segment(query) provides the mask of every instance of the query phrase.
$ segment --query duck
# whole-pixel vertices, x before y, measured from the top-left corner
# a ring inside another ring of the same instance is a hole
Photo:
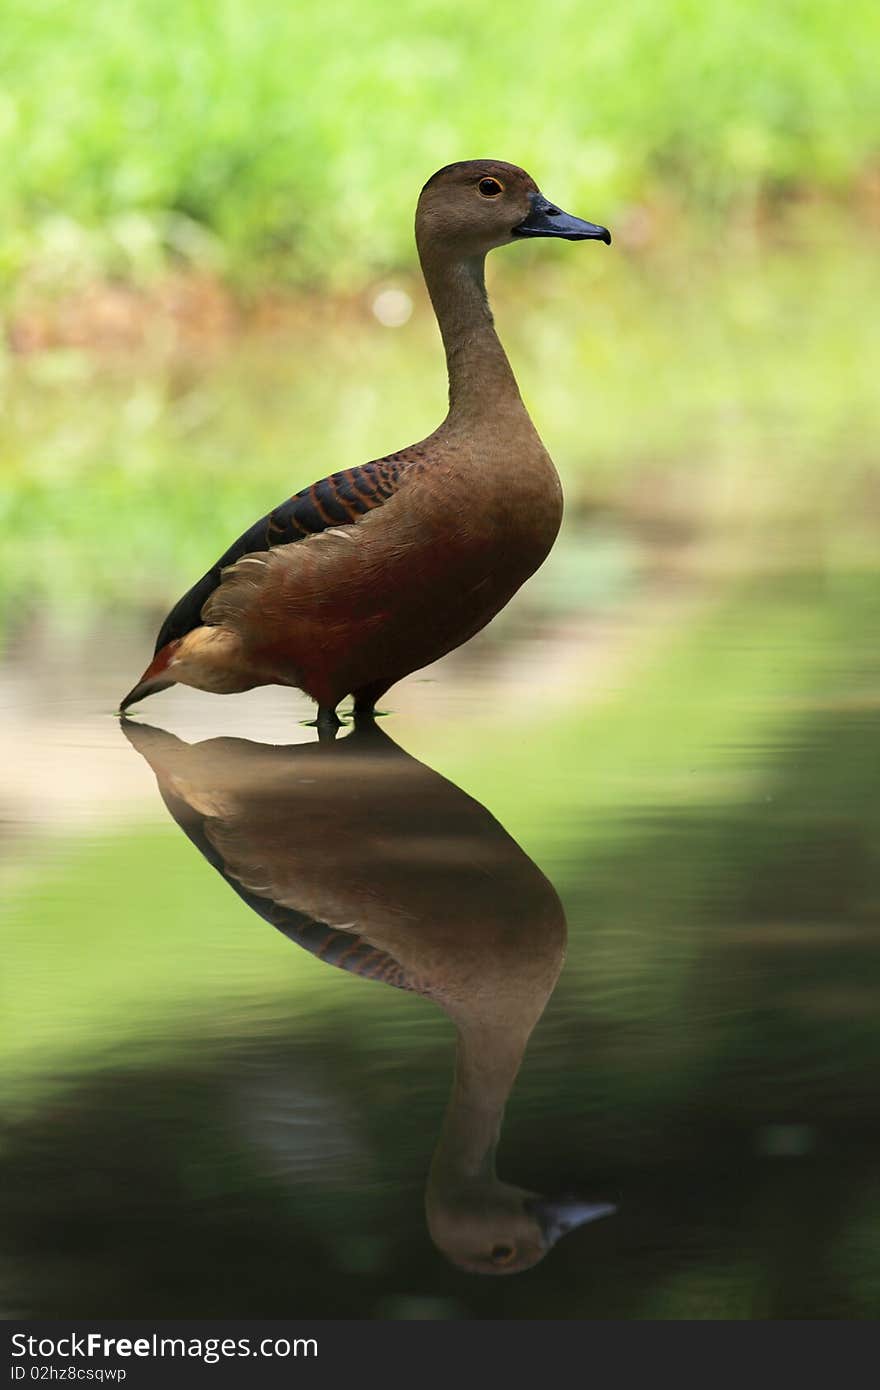
[[[121,724],[130,742],[153,769],[164,804],[184,833],[245,904],[295,944],[346,975],[418,994],[443,1010],[455,1028],[455,1061],[452,1088],[425,1182],[425,1218],[433,1244],[456,1267],[471,1274],[515,1274],[541,1261],[565,1233],[615,1211],[614,1203],[568,1191],[550,1197],[498,1178],[496,1156],[505,1108],[534,1029],[556,985],[565,956],[567,925],[558,894],[542,871],[482,804],[401,748],[375,721],[357,720],[353,732],[339,739],[275,747],[239,738],[215,738],[192,744],[157,728],[128,719]]]
[[[331,473],[285,500],[244,532],[173,607],[160,628],[151,662],[121,703],[120,712],[176,683],[224,695],[272,684],[300,689],[316,703],[318,727],[336,727],[339,702],[352,695],[357,714],[369,714],[393,684],[445,656],[485,627],[547,558],[562,522],[561,481],[521,398],[513,371],[496,332],[485,286],[485,259],[491,249],[534,238],[611,242],[607,228],[570,215],[548,200],[524,169],[495,159],[454,162],[435,173],[422,188],[416,209],[415,236],[420,264],[445,349],[449,391],[448,413],[437,429],[418,443],[370,462]]]

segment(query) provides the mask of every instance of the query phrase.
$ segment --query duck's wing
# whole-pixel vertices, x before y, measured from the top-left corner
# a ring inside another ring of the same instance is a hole
[[[165,790],[161,789],[166,804],[186,835],[235,892],[254,912],[296,944],[325,963],[396,988],[412,991],[417,987],[399,962],[388,952],[372,944],[368,938],[357,933],[354,922],[346,927],[333,926],[293,906],[272,897],[272,883],[250,886],[241,865],[230,866],[225,860],[222,850],[224,827],[210,820],[180,813],[180,802]],[[265,865],[257,863],[256,867],[263,870]]]
[[[156,642],[155,652],[201,625],[204,605],[221,583],[223,571],[245,556],[295,542],[334,527],[355,524],[362,515],[380,506],[397,491],[412,460],[407,450],[332,474],[295,494],[256,522],[235,541],[203,576],[174,606],[163,623]]]

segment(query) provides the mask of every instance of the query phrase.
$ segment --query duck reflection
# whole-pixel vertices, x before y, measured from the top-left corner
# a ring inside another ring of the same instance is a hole
[[[563,1233],[614,1210],[610,1205],[571,1197],[549,1199],[498,1179],[494,1160],[505,1106],[529,1039],[557,982],[564,955],[567,923],[551,883],[488,811],[459,788],[409,755],[371,721],[336,741],[278,747],[225,737],[191,745],[159,729],[124,720],[125,735],[151,765],[170,814],[244,902],[298,945],[343,970],[429,997],[451,1017],[457,1032],[454,1082],[425,1188],[427,1221],[433,1241],[455,1265],[475,1273],[515,1273],[537,1264]]]

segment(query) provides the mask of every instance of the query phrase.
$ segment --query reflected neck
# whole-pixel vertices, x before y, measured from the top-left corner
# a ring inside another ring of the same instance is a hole
[[[459,1028],[453,1086],[431,1166],[431,1178],[442,1183],[495,1178],[495,1156],[506,1104],[521,1063],[531,1030],[531,1024],[523,1036],[516,1030],[506,1029],[501,1036],[497,1029]]]
[[[485,256],[453,259],[420,248],[420,257],[424,276],[438,322],[446,354],[449,383],[449,424],[464,419],[497,424],[498,407],[527,417],[512,369],[496,333],[486,291],[484,274]]]

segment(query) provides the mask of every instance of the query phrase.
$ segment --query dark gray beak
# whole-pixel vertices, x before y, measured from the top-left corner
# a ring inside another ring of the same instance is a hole
[[[588,1202],[576,1197],[567,1197],[554,1199],[544,1198],[530,1199],[524,1205],[537,1218],[548,1248],[564,1235],[582,1225],[616,1213],[616,1205],[606,1202]]]
[[[605,227],[582,220],[563,211],[551,203],[540,192],[532,192],[530,196],[531,210],[525,219],[511,230],[516,237],[557,237],[573,241],[595,239],[611,245],[611,234]]]

